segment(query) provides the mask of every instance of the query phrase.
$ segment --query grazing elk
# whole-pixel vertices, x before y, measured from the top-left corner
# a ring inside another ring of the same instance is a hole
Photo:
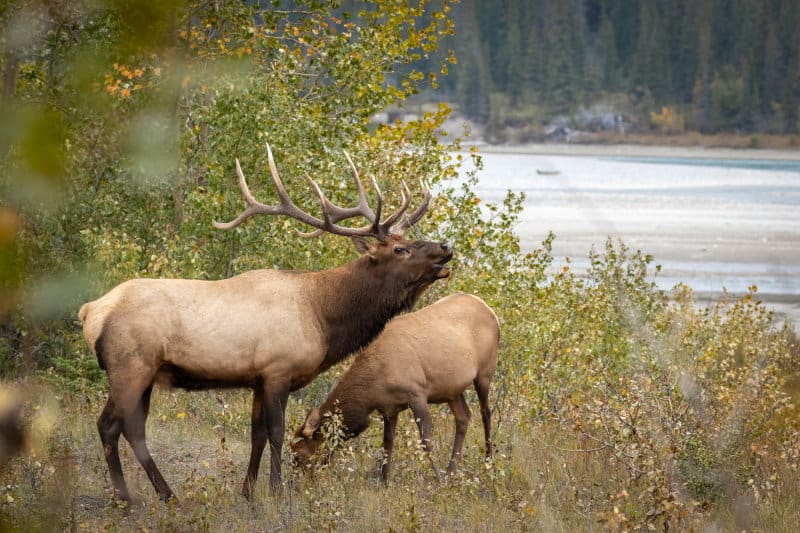
[[[375,213],[369,206],[353,162],[347,157],[356,180],[359,199],[356,207],[344,208],[332,204],[309,177],[322,205],[322,220],[302,211],[290,200],[277,173],[271,151],[267,145],[269,167],[280,205],[270,206],[257,202],[250,192],[237,159],[236,172],[248,207],[230,223],[213,223],[218,229],[231,229],[255,214],[290,216],[317,229],[304,236],[315,236],[326,232],[360,239],[371,236],[375,241],[362,241],[362,254],[358,259],[333,269],[316,272],[257,270],[219,281],[172,279],[134,279],[122,283],[101,297],[82,306],[78,314],[87,341],[109,379],[109,399],[97,423],[116,498],[130,502],[117,448],[120,434],[124,435],[162,500],[168,500],[174,496],[149,453],[144,436],[153,382],[190,390],[227,387],[253,388],[251,453],[242,492],[249,499],[267,440],[271,446],[270,487],[277,490],[281,481],[281,456],[285,427],[284,417],[288,394],[310,382],[318,374],[370,342],[392,316],[410,309],[427,286],[450,275],[451,247],[442,243],[406,240],[402,234],[425,214],[431,195],[426,188],[423,202],[411,215],[403,216],[411,198],[406,187],[399,209],[381,222],[382,197],[373,178],[378,200]],[[338,226],[337,221],[358,216],[364,216],[370,223],[363,227]]]
[[[339,411],[346,438],[356,437],[368,427],[370,414],[376,410],[383,416],[384,424],[382,477],[385,482],[388,477],[398,414],[407,408],[411,409],[418,425],[424,449],[431,452],[432,423],[428,408],[431,403],[448,403],[455,418],[455,436],[448,472],[453,473],[460,455],[471,413],[464,397],[464,391],[472,382],[476,390],[480,405],[485,437],[486,455],[491,456],[489,388],[495,369],[500,335],[498,321],[493,311],[480,298],[458,292],[418,311],[399,316],[390,321],[380,335],[357,356],[320,408],[312,408],[302,427],[297,430],[291,444],[297,465],[308,465],[324,439],[322,427],[325,418]]]

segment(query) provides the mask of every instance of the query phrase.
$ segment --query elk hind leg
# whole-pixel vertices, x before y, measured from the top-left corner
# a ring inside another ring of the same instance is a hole
[[[285,431],[285,413],[289,392],[289,383],[276,381],[265,384],[264,405],[268,438],[270,445],[270,489],[274,492],[280,491],[281,485],[281,457]]]
[[[453,413],[455,420],[455,432],[453,448],[447,472],[451,474],[455,472],[458,458],[460,457],[471,415],[469,407],[462,392],[457,398],[449,403],[450,408]]]
[[[384,417],[384,430],[383,443],[384,455],[381,467],[381,476],[384,483],[388,482],[388,478],[390,471],[392,454],[394,443],[394,439],[398,417],[396,413],[394,416],[388,417]]]
[[[145,430],[147,417],[149,413],[152,383],[143,391],[135,406],[125,418],[122,432],[132,447],[137,459],[145,471],[161,500],[166,502],[175,496],[157,467],[147,447]]]
[[[242,488],[242,494],[246,499],[250,500],[252,495],[252,488],[257,478],[263,453],[265,447],[269,436],[267,424],[266,412],[264,408],[264,390],[263,383],[259,382],[254,388],[254,391],[251,416],[251,454],[245,479]]]
[[[478,376],[473,383],[475,387],[479,401],[482,421],[484,430],[485,440],[485,453],[487,458],[491,458],[493,454],[491,435],[491,411],[488,400],[491,377],[482,376]]]
[[[417,423],[421,438],[422,445],[432,467],[437,480],[440,480],[439,472],[435,464],[433,457],[432,426],[432,420],[426,399],[417,399],[411,403],[411,409]]]
[[[97,421],[97,426],[103,448],[104,456],[108,466],[113,488],[114,498],[126,502],[129,506],[131,502],[130,495],[125,481],[119,454],[119,438],[122,432],[123,424],[123,419],[115,414],[116,409],[112,398],[110,396],[105,406]]]

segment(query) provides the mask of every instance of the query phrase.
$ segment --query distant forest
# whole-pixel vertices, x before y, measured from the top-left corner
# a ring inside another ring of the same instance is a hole
[[[463,0],[452,8],[456,34],[442,45],[441,55],[453,48],[458,62],[449,68],[449,75],[440,79],[436,94],[457,104],[460,115],[491,125],[512,126],[544,122],[593,109],[621,113],[636,129],[672,133],[687,131],[797,133],[800,96],[800,0]]]

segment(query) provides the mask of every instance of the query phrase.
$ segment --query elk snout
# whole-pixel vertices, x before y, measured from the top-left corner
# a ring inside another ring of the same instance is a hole
[[[443,255],[441,260],[435,265],[437,277],[440,278],[445,278],[449,276],[451,272],[450,267],[447,267],[446,264],[453,256],[453,250],[452,246],[448,243],[439,243],[440,248]]]
[[[306,469],[311,466],[311,460],[310,462],[311,455],[304,450],[300,451],[293,447],[292,454],[292,464],[295,468]]]

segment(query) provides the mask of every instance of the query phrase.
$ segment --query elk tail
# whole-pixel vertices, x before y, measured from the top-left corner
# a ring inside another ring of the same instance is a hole
[[[92,342],[91,337],[91,333],[88,333],[85,328],[87,318],[91,310],[92,302],[85,303],[87,304],[82,305],[77,314],[78,318],[84,326],[84,333],[98,360],[99,367],[104,370],[106,369],[103,356],[105,326],[103,326],[99,336]]]
[[[77,315],[82,324],[85,323],[86,318],[90,310],[91,301],[81,306],[79,310]]]

